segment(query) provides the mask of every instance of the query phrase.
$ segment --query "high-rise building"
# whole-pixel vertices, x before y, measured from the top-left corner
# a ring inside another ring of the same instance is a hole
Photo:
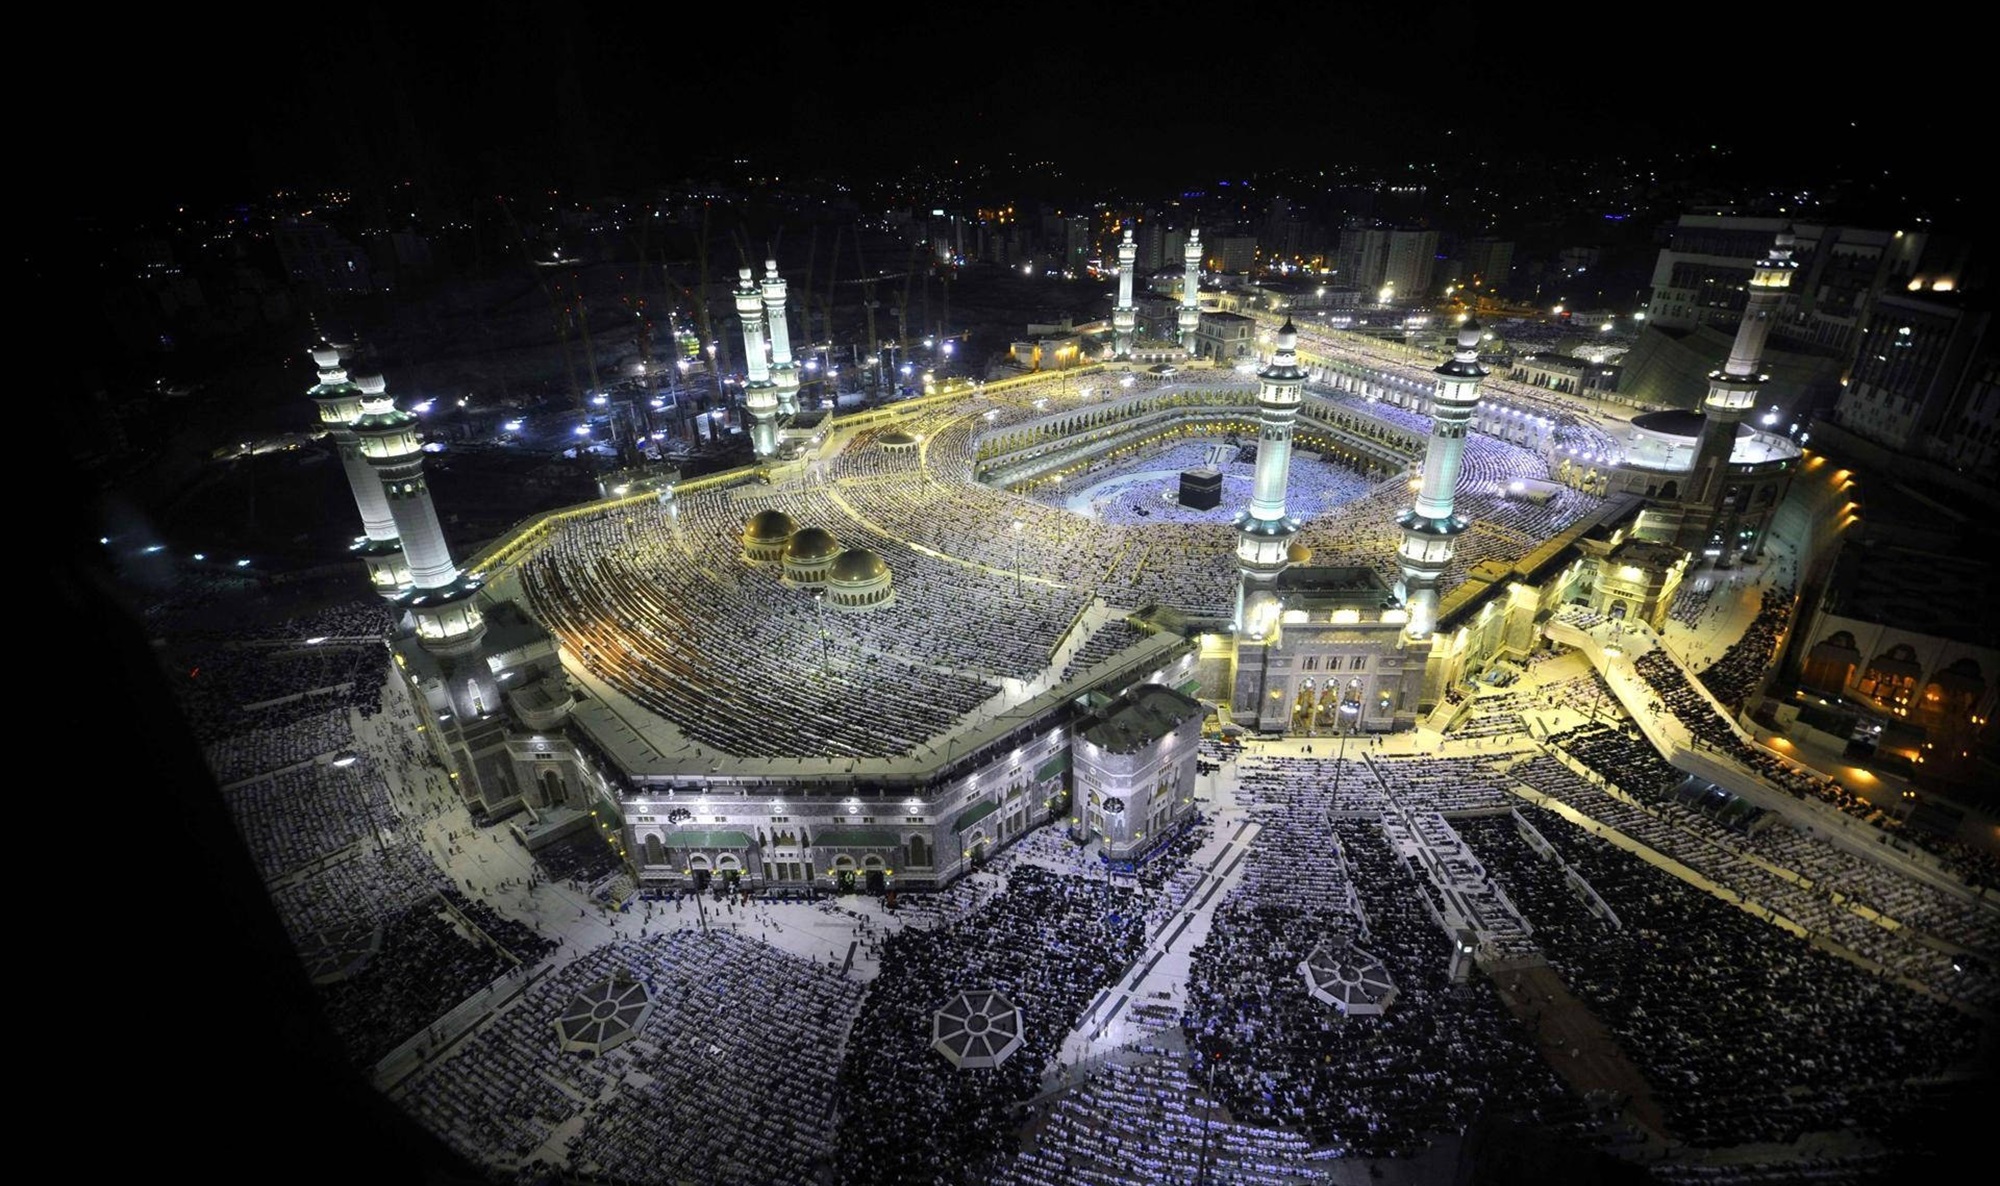
[[[1135,235],[1137,257],[1136,262],[1142,274],[1150,275],[1161,270],[1166,264],[1168,257],[1165,250],[1164,241],[1165,227],[1158,218],[1149,216],[1140,219]]]
[[[1941,282],[1947,292],[1961,279],[1965,254],[1961,245],[1914,230],[1886,230],[1833,225],[1790,224],[1784,218],[1686,214],[1681,216],[1656,260],[1647,312],[1649,327],[1684,331],[1704,324],[1732,332],[1747,302],[1750,277],[1774,235],[1788,227],[1796,240],[1797,281],[1790,287],[1771,327],[1774,342],[1829,350],[1843,357],[1854,348],[1854,333],[1866,319],[1872,302],[1885,293],[1904,291],[1913,278],[1925,289]]]
[[[1991,474],[1999,460],[2000,390],[1996,390],[1989,311],[1972,309],[1953,294],[1907,293],[1879,297],[1865,326],[1851,375],[1835,406],[1832,418],[1839,426],[1891,450],[1935,461],[1964,472]]]
[[[1431,230],[1394,230],[1389,233],[1382,283],[1392,286],[1398,298],[1412,300],[1421,299],[1429,295],[1435,264],[1438,234]]]
[[[1212,254],[1209,262],[1212,270],[1230,274],[1244,274],[1253,270],[1256,265],[1257,241],[1254,236],[1242,235],[1226,235],[1213,241],[1211,247]]]
[[[1337,251],[1336,275],[1342,286],[1373,292],[1381,287],[1387,267],[1390,232],[1386,228],[1349,226],[1341,231]]]
[[[1063,222],[1062,254],[1060,268],[1080,276],[1085,270],[1091,254],[1091,242],[1092,219],[1087,215],[1068,216]]]
[[[286,220],[275,229],[274,238],[282,266],[293,283],[321,293],[367,293],[374,290],[369,256],[362,247],[346,239],[340,231],[313,218],[301,217]]]
[[[1463,265],[1459,279],[1463,283],[1476,286],[1485,291],[1503,291],[1511,272],[1514,247],[1513,241],[1482,237],[1467,241],[1462,248]]]

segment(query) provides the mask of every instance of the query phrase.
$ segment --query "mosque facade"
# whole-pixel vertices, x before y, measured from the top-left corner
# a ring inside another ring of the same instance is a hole
[[[1308,390],[1375,383],[1366,371],[1306,359],[1290,322],[1279,328],[1255,388],[1161,395],[1129,383],[1087,407],[1012,421],[968,441],[974,478],[992,489],[1017,489],[1074,460],[1142,443],[1183,427],[1254,434],[1257,472],[1234,532],[1235,612],[1212,619],[1169,605],[1118,609],[1131,640],[1109,658],[1044,682],[898,757],[780,760],[658,745],[647,724],[579,690],[579,661],[514,592],[453,563],[429,500],[413,418],[397,410],[377,379],[349,383],[337,351],[322,350],[315,403],[344,460],[365,531],[357,547],[375,588],[408,611],[396,656],[465,800],[479,815],[513,820],[531,846],[592,828],[625,857],[629,887],[690,887],[724,882],[773,890],[934,888],[951,883],[1039,824],[1056,821],[1118,863],[1140,862],[1192,819],[1194,755],[1203,726],[1329,737],[1411,728],[1452,701],[1451,688],[1526,660],[1542,642],[1539,625],[1565,606],[1660,624],[1701,545],[1730,536],[1709,560],[1725,562],[1760,550],[1798,452],[1741,425],[1758,343],[1741,343],[1715,382],[1724,414],[1711,420],[1634,424],[1627,457],[1604,460],[1596,506],[1513,559],[1453,569],[1458,542],[1472,527],[1455,502],[1468,432],[1494,430],[1520,442],[1537,428],[1483,406],[1478,325],[1465,325],[1426,389],[1395,392],[1430,417],[1428,433]],[[843,544],[837,523],[808,523],[768,507],[744,518],[732,561],[812,600],[824,648],[830,620],[901,614],[900,576],[877,550]],[[1294,437],[1366,474],[1411,479],[1411,501],[1395,518],[1394,578],[1356,563],[1316,564],[1285,501]],[[782,405],[796,406],[780,279],[769,263],[761,285],[744,268],[737,293],[752,363],[748,404],[756,454],[768,456]],[[921,465],[924,441],[915,424],[872,413],[882,455]],[[531,552],[534,528],[487,554],[502,559]],[[1180,325],[1184,336],[1199,328],[1190,283]],[[1652,474],[1643,492],[1614,476]]]

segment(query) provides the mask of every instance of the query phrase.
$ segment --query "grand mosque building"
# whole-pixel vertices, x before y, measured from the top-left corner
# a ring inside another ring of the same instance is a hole
[[[542,514],[459,564],[444,544],[414,423],[372,375],[349,379],[341,348],[321,347],[313,399],[340,452],[364,530],[354,545],[376,591],[406,611],[395,657],[475,814],[508,820],[531,847],[593,828],[622,854],[631,883],[925,889],[949,883],[1034,826],[1053,818],[1115,863],[1143,861],[1191,819],[1197,744],[1204,721],[1265,733],[1360,734],[1435,725],[1461,683],[1528,659],[1549,617],[1564,610],[1661,624],[1684,578],[1761,553],[1801,453],[1794,444],[1744,423],[1757,404],[1763,332],[1791,273],[1785,236],[1758,270],[1733,351],[1713,376],[1704,412],[1643,416],[1616,436],[1582,415],[1488,378],[1478,323],[1457,326],[1449,358],[1426,372],[1284,322],[1260,326],[1261,368],[1137,366],[1129,231],[1104,363],[1067,374],[973,383],[789,432],[800,407],[781,277],[742,270],[735,298],[749,367],[743,405],[756,463],[652,492]],[[1222,470],[1224,506],[1204,513],[1153,492],[1091,502],[1095,493],[1206,448]],[[1174,332],[1189,353],[1202,325],[1193,237]]]

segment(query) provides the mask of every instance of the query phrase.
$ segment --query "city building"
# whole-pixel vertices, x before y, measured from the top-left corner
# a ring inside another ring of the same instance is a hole
[[[1193,813],[1196,762],[1203,709],[1197,699],[1159,684],[1144,684],[1129,690],[1076,724],[1072,763],[1074,793],[1070,829],[1079,842],[1098,842],[1106,860],[1127,865],[1169,840]]]
[[[1688,213],[1678,219],[1655,262],[1646,316],[1650,328],[1681,331],[1708,324],[1732,333],[1747,302],[1751,274],[1775,235],[1785,230],[1793,235],[1798,275],[1775,315],[1771,334],[1780,344],[1824,349],[1839,357],[1852,352],[1854,336],[1876,298],[1905,288],[1924,268],[1931,237],[1921,230],[1889,230],[1792,222],[1783,218]],[[1943,280],[1948,291],[1962,263],[1962,249],[1940,242],[1931,253],[1947,257],[1924,282]]]
[[[1336,274],[1344,286],[1356,288],[1372,295],[1381,288],[1387,270],[1391,235],[1387,228],[1350,226],[1341,230],[1338,242]]]
[[[1437,252],[1438,232],[1430,230],[1398,230],[1390,232],[1381,283],[1392,287],[1401,300],[1422,301],[1430,297]]]
[[[349,240],[337,229],[315,218],[297,217],[284,220],[274,228],[273,236],[282,266],[291,282],[311,292],[326,295],[366,294],[374,290],[370,260],[365,249]]]
[[[1201,311],[1194,331],[1191,352],[1195,356],[1222,362],[1232,362],[1252,356],[1254,352],[1255,318],[1238,313]]]
[[[1928,292],[1885,295],[1871,309],[1849,379],[1832,411],[1834,424],[1889,450],[1990,479],[2000,463],[2000,391],[1994,390],[1995,358],[1990,333],[1991,314],[1953,295]]]
[[[1247,274],[1257,267],[1257,241],[1254,236],[1233,234],[1219,236],[1209,241],[1210,253],[1205,265],[1209,271],[1234,274]]]

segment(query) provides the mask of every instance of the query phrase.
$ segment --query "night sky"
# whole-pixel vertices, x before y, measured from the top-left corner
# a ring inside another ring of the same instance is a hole
[[[84,203],[222,202],[272,189],[391,182],[418,162],[439,189],[460,194],[547,184],[585,195],[687,175],[742,156],[773,170],[871,171],[962,160],[1055,160],[1078,180],[1146,185],[1326,160],[1390,163],[1454,152],[1561,155],[1715,144],[1862,169],[1949,145],[1971,83],[1939,70],[1892,76],[1855,59],[1851,43],[1733,7],[1670,15],[1667,9],[1445,6],[1116,8],[1117,20],[1076,8],[957,8],[531,5],[507,3],[441,14],[360,6],[323,9],[314,25],[273,7],[190,24],[190,10],[150,10],[97,40],[91,70],[132,88],[130,113],[110,121],[50,114],[25,128]],[[1898,21],[1937,31],[1924,6],[1901,5]],[[734,12],[751,21],[746,36],[725,35]]]

